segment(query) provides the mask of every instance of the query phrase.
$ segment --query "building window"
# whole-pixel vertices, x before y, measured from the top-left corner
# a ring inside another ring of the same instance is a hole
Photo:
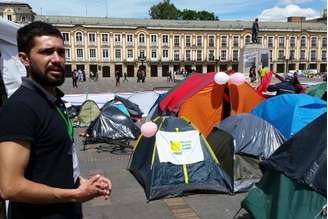
[[[202,36],[197,36],[197,47],[202,47]]]
[[[185,36],[185,45],[186,47],[190,47],[191,45],[191,36]]]
[[[26,21],[26,17],[24,16],[23,15],[21,19],[23,23],[24,22]]]
[[[270,62],[272,62],[273,57],[272,56],[273,52],[272,54],[272,50],[269,51],[270,58]]]
[[[210,47],[214,47],[215,45],[215,36],[211,35],[210,37],[209,35],[208,41],[209,39],[208,46]]]
[[[268,46],[269,48],[273,48],[273,37],[268,37]]]
[[[77,49],[76,50],[76,54],[77,60],[82,60],[83,58],[83,49],[79,48]]]
[[[251,36],[249,35],[248,34],[245,38],[245,45],[247,45],[251,43]]]
[[[102,41],[102,45],[108,45],[109,43],[109,35],[106,33],[102,33],[101,36]]]
[[[115,58],[116,60],[120,60],[121,58],[121,49],[115,49]]]
[[[62,35],[64,42],[65,43],[69,43],[70,39],[69,41],[69,33],[65,32],[63,32]]]
[[[116,33],[115,35],[114,33],[114,39],[115,45],[120,45],[121,43],[121,34]]]
[[[307,37],[303,36],[301,38],[301,46],[302,48],[306,47],[306,38]]]
[[[222,61],[226,61],[227,59],[227,54],[226,50],[221,50],[221,59]]]
[[[322,46],[323,48],[327,48],[327,38],[325,37],[323,38],[322,39]]]
[[[93,49],[89,49],[89,56],[90,60],[95,60],[97,56],[96,55],[96,49],[92,48]]]
[[[71,58],[70,49],[69,48],[65,48],[65,58],[66,60],[70,60]]]
[[[291,48],[295,48],[296,46],[296,39],[293,35],[291,38],[290,36],[290,46]]]
[[[163,45],[168,45],[168,35],[162,35],[162,41]]]
[[[141,58],[145,58],[145,51],[144,50],[140,50],[139,53],[139,57]]]
[[[317,61],[316,60],[316,50],[311,50],[311,62]]]
[[[95,45],[96,37],[94,33],[89,33],[88,37],[89,35],[89,44],[91,45]]]
[[[236,47],[234,48],[239,47],[239,36],[233,36],[233,47]]]
[[[109,50],[107,49],[103,49],[102,52],[102,56],[104,60],[108,60],[109,58]]]
[[[179,50],[174,50],[174,61],[179,61]]]
[[[196,57],[197,61],[202,61],[202,50],[197,50]]]
[[[221,47],[225,48],[226,46],[227,48],[227,36],[221,36]]]
[[[153,34],[151,36],[151,44],[153,45],[157,45],[157,35]]]
[[[283,61],[285,57],[284,56],[284,50],[279,50],[278,53],[278,58],[281,62],[282,59]]]
[[[258,43],[261,44],[262,44],[263,38],[264,37],[260,36],[257,38]]]
[[[151,54],[151,58],[156,59],[157,57],[157,50],[152,50]]]
[[[133,50],[132,49],[128,49],[127,52],[127,58],[132,59],[133,59]]]
[[[82,44],[83,38],[83,36],[81,32],[77,32],[75,37],[76,41],[76,44],[80,44],[78,45]]]
[[[321,53],[321,60],[325,62],[327,61],[327,54],[326,50],[322,50]]]
[[[239,51],[237,50],[233,50],[233,61],[238,61]]]
[[[185,52],[186,56],[186,58],[185,56],[186,61],[191,61],[191,51],[190,50],[186,50]]]
[[[279,36],[278,41],[279,48],[284,48],[284,37],[280,37]]]
[[[133,35],[132,34],[128,34],[127,37],[127,45],[133,45]]]
[[[145,43],[145,34],[141,33],[139,35],[139,43],[140,45],[144,45]]]
[[[316,48],[317,46],[317,37],[312,37],[311,40],[311,46],[312,48]]]
[[[305,50],[301,50],[300,56],[300,60],[303,61],[305,61]]]
[[[174,37],[174,47],[179,47],[179,36],[177,35],[175,36]]]
[[[290,50],[290,54],[289,58],[291,61],[295,60],[295,50]]]
[[[208,55],[208,60],[210,61],[214,61],[214,50],[209,50]]]
[[[163,51],[163,55],[162,53],[164,59],[165,57],[167,60],[168,56],[168,50],[166,49],[164,50]]]

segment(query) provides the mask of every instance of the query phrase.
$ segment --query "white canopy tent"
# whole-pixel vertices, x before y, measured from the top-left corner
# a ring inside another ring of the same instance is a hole
[[[20,27],[19,25],[10,21],[0,18],[0,54],[1,52],[0,61],[0,70],[2,78],[4,82],[6,92],[8,97],[20,86],[21,82],[21,77],[26,76],[26,70],[23,64],[19,60],[17,55],[18,51],[17,50],[16,35],[17,31]]]

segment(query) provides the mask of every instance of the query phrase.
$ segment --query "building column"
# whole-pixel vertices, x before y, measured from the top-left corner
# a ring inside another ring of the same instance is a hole
[[[207,73],[207,64],[206,66],[204,62],[204,65],[202,67],[202,72],[203,74]]]
[[[162,64],[160,64],[158,63],[157,67],[158,73],[158,77],[163,78],[162,73]]]

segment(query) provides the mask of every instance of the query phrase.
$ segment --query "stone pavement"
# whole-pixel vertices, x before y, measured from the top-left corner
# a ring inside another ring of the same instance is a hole
[[[96,148],[98,146],[111,147],[105,144],[91,145],[87,145],[87,150],[83,150],[82,138],[78,135],[85,130],[81,128],[75,128],[75,138],[80,164],[81,172],[83,176],[89,176],[98,173],[103,174],[112,180],[113,190],[109,200],[106,201],[100,198],[84,203],[83,208],[84,215],[86,219],[150,219],[231,219],[240,207],[240,203],[246,194],[238,194],[234,196],[219,194],[199,194],[175,198],[156,200],[148,203],[143,188],[127,169],[130,157],[130,154],[120,155],[104,151],[99,153]],[[112,79],[103,79],[96,82],[90,81],[78,83],[78,88],[72,89],[72,81],[69,77],[61,87],[66,94],[83,93],[122,92],[127,92],[147,90],[151,90],[155,87],[159,88],[172,87],[177,83],[169,82],[164,78],[159,79],[155,78],[149,79],[144,83],[138,83],[134,80],[129,79],[129,82],[121,83],[120,87],[115,87],[115,81]],[[249,218],[243,209],[238,215],[240,219],[244,219]]]

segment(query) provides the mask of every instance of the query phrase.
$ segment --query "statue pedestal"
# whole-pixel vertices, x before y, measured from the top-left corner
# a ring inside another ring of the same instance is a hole
[[[251,67],[254,62],[257,71],[260,65],[270,68],[270,50],[262,45],[263,44],[246,44],[240,51],[239,67],[238,71],[245,74],[247,76],[248,76],[250,67]]]

